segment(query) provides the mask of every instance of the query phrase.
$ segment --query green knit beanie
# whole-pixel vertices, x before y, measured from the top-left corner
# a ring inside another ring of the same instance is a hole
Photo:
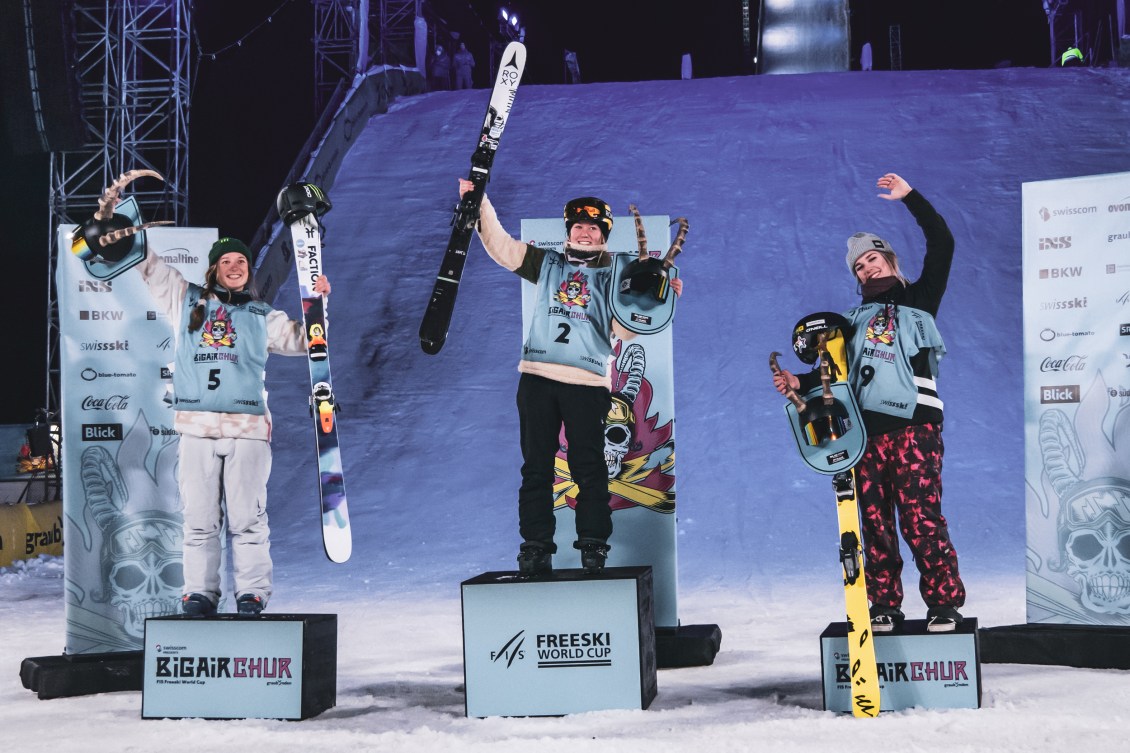
[[[253,262],[251,253],[247,246],[241,241],[233,237],[222,237],[214,243],[208,255],[209,266],[215,265],[224,254],[231,253],[239,253],[246,257],[249,267],[251,267]]]

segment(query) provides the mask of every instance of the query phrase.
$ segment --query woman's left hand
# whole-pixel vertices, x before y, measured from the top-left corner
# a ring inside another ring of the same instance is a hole
[[[328,296],[332,290],[328,279],[325,275],[320,275],[315,281],[313,287],[313,291],[324,296]]]
[[[683,282],[682,278],[675,277],[677,278],[672,279],[670,283],[671,288],[675,293],[677,297],[681,297],[683,289]]]

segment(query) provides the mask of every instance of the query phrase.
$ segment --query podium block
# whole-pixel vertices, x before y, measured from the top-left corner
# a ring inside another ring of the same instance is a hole
[[[976,618],[966,618],[952,633],[930,633],[926,631],[926,620],[906,620],[895,633],[873,634],[880,687],[880,712],[915,708],[979,708],[981,703],[980,656]],[[845,622],[830,623],[821,636],[824,710],[851,712],[851,685]]]
[[[580,570],[559,570],[544,578],[526,579],[513,572],[488,572],[461,583],[463,623],[466,715],[470,717],[505,716],[550,716],[606,709],[647,709],[657,692],[652,576],[651,567],[614,567],[592,576]]]
[[[210,618],[166,617],[146,619],[145,631],[142,718],[251,718],[306,719],[336,705],[337,615],[263,615],[251,618],[225,614]]]

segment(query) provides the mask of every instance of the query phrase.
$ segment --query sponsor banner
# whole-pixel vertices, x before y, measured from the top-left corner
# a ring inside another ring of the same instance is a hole
[[[299,620],[256,621],[222,620],[155,619],[145,622],[145,642],[142,718],[181,717],[225,718],[301,718],[303,671],[303,622]]]
[[[607,565],[653,567],[656,626],[673,627],[678,626],[676,556],[674,414],[672,332],[677,322],[660,333],[638,336],[615,347],[612,362],[613,403],[607,420],[605,453],[608,460],[614,531]],[[555,568],[580,567],[579,554],[572,546],[576,538],[574,507],[577,488],[571,479],[564,451],[557,458],[557,476],[554,488],[557,518]],[[521,224],[522,241],[544,248],[562,251],[566,234],[562,219],[524,219]],[[646,216],[643,221],[651,256],[663,256],[671,243],[670,221],[668,216]],[[634,225],[629,215],[614,225],[607,244],[611,253],[639,254]],[[531,321],[536,287],[523,280],[523,342]]]
[[[177,613],[183,580],[181,569],[181,519],[176,480],[177,439],[171,407],[164,399],[172,381],[169,366],[174,359],[173,334],[166,316],[158,311],[138,271],[128,267],[107,278],[90,273],[91,262],[68,253],[60,254],[56,275],[59,305],[64,521],[67,555],[65,559],[66,654],[140,650],[145,618]],[[153,228],[144,233],[150,252],[159,254],[190,281],[203,281],[208,250],[218,235],[215,229]],[[70,226],[58,228],[59,249],[70,248]]]
[[[1130,625],[1130,458],[1130,314],[1130,172],[1023,184],[1023,220],[1025,464],[1027,539],[1027,619],[1033,623]]]
[[[14,561],[32,559],[41,555],[53,555],[58,556],[63,554],[63,531],[62,504],[59,500],[30,505],[23,503],[11,505],[0,505],[0,567],[10,566]]]
[[[641,655],[641,623],[651,632],[650,614],[641,614],[640,581],[629,576],[532,581],[509,573],[489,573],[462,584],[466,705],[468,717],[557,715],[597,710],[646,708],[651,699],[647,697],[654,684],[654,656],[647,662]],[[644,667],[650,668],[651,677],[644,677]]]

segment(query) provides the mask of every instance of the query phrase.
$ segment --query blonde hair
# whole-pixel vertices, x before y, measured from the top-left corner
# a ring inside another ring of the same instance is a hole
[[[901,271],[899,264],[897,255],[893,251],[875,250],[875,252],[880,254],[888,263],[891,268],[894,275],[904,286],[908,286],[910,282]],[[852,273],[858,284],[862,284],[857,272],[853,268]]]

